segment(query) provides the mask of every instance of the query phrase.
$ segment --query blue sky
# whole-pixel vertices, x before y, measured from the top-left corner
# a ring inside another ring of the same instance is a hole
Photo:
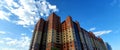
[[[93,31],[96,36],[100,36],[104,41],[109,43],[112,47],[113,50],[120,50],[119,45],[120,45],[119,41],[120,43],[119,37],[120,39],[120,27],[119,29],[120,23],[119,24],[120,18],[120,0],[8,0],[10,1],[4,0],[0,0],[0,50],[28,50],[30,41],[32,36],[32,31],[33,33],[34,26],[39,19],[39,18],[43,17],[42,18],[46,19],[51,12],[56,12],[56,14],[60,16],[62,21],[65,20],[68,15],[72,17],[74,21],[78,21],[80,24],[80,26],[89,31]]]

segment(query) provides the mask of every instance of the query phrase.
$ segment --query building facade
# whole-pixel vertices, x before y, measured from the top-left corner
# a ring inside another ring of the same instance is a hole
[[[75,21],[74,22],[70,16],[68,16],[61,24],[61,20],[59,16],[58,16],[54,13],[53,13],[47,18],[49,19],[45,20],[41,18],[36,25],[34,30],[33,35],[30,46],[30,49],[28,50],[107,50],[106,46],[105,46],[104,42],[100,37],[96,37],[92,32],[89,32],[84,29],[80,27],[79,22]]]
[[[112,50],[111,44],[110,46],[107,42],[105,43],[107,50]]]

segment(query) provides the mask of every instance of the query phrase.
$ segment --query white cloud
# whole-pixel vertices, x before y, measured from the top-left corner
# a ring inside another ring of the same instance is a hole
[[[0,43],[1,44],[5,42],[1,40]]]
[[[87,31],[93,31],[97,28],[94,27],[92,28],[91,28]]]
[[[13,39],[11,38],[7,37],[2,39],[5,39],[3,40],[11,41]]]
[[[56,5],[52,5],[48,2],[45,0],[37,0],[39,1],[31,0],[17,0],[18,2],[13,1],[15,0],[8,0],[10,1],[6,0],[0,0],[0,17],[1,15],[0,19],[9,21],[13,21],[12,22],[17,24],[18,25],[22,25],[24,27],[30,26],[35,24],[38,20],[40,17],[44,17],[49,15],[51,12],[55,12],[59,10],[57,9]],[[13,20],[9,18],[11,15],[16,15],[15,18],[19,18],[17,20]],[[7,9],[8,12],[7,13],[5,9]]]
[[[10,34],[10,32],[5,31],[1,31],[0,29],[0,34],[2,35],[6,34]]]
[[[19,5],[15,2],[13,1],[15,0],[11,0],[7,1],[9,0],[4,0],[6,3],[6,5],[12,7],[12,6],[19,7]]]
[[[32,34],[34,31],[35,30],[31,30]]]
[[[12,33],[5,31],[1,31],[0,29],[0,34],[2,35],[6,34],[10,34]]]
[[[105,31],[100,31],[92,32],[97,36],[101,36],[99,35],[107,34],[113,31],[111,30],[103,30]]]
[[[48,7],[51,9],[53,9],[53,11],[58,11],[58,8],[57,10],[55,5],[50,5],[49,3]]]
[[[6,32],[2,31],[0,31],[0,34],[6,34]]]
[[[4,50],[10,50],[8,48],[10,48],[12,50],[12,49],[16,50],[28,50],[29,48],[30,39],[27,35],[22,33],[20,38],[16,39],[18,38],[14,38],[8,37],[0,39],[0,44],[3,44],[7,46],[7,48],[1,48],[0,49],[4,49],[2,50],[6,49]],[[12,48],[13,47],[15,48]],[[19,48],[20,49],[18,49],[18,48]]]
[[[104,35],[102,34],[107,34],[113,31],[111,30],[106,30],[96,31],[96,28],[94,27],[91,28],[87,31],[93,31],[93,33],[97,36]]]
[[[48,2],[45,0],[43,1],[36,2],[37,5],[36,6],[38,7],[38,11],[42,13],[39,14],[42,16],[46,15],[44,16],[47,16],[51,13],[49,12],[54,12],[59,10],[57,9],[56,5],[52,5]],[[42,10],[42,11],[41,12],[41,10]]]
[[[0,19],[10,21],[9,16],[12,14],[4,12],[0,10]]]
[[[17,50],[14,48],[1,48],[1,50]]]

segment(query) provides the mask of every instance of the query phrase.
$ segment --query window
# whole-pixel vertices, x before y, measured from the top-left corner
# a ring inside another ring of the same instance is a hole
[[[59,37],[59,35],[56,35],[56,37]]]
[[[68,48],[67,50],[69,50]]]
[[[59,40],[55,41],[59,43]]]
[[[50,40],[49,41],[50,43]]]
[[[61,47],[57,45],[56,47],[59,48]]]
[[[65,49],[65,46],[64,47]]]
[[[70,45],[71,47],[73,46],[71,45]]]
[[[55,38],[58,40],[59,40],[59,38]]]
[[[58,32],[57,35],[60,35]]]
[[[65,43],[64,44],[65,46]]]
[[[72,42],[69,43],[72,45]]]

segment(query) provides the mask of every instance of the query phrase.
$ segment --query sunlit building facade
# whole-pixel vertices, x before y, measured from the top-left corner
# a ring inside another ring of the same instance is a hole
[[[106,46],[105,46],[104,42],[100,37],[96,37],[92,32],[89,32],[84,29],[80,27],[79,22],[75,21],[74,22],[70,16],[68,16],[62,23],[60,17],[58,16],[54,13],[53,13],[47,18],[49,19],[45,20],[41,18],[36,25],[34,30],[33,35],[30,46],[30,49],[28,50],[107,50]]]

